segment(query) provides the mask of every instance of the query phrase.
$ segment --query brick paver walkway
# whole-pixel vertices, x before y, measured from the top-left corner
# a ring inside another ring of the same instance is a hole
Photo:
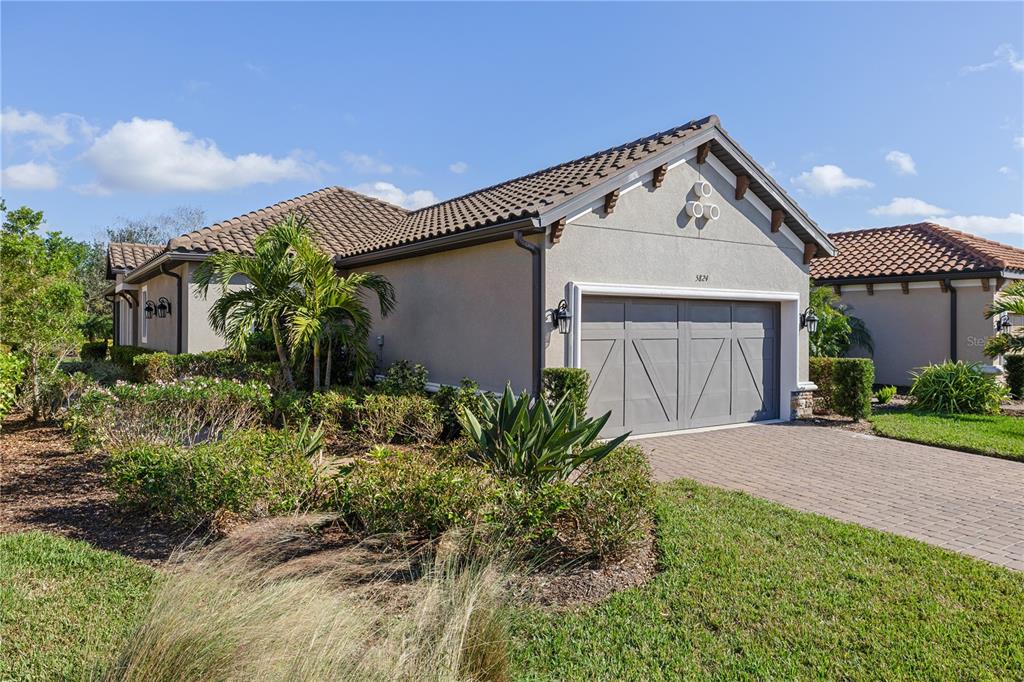
[[[764,425],[637,440],[647,450],[657,479],[690,478],[706,484],[742,491],[795,508],[910,537],[1018,570],[1024,570],[1024,463],[1015,462],[887,439],[838,429],[805,425]]]

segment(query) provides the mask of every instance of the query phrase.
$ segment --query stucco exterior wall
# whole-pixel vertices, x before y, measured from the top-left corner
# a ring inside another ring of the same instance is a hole
[[[911,371],[931,363],[940,363],[950,358],[950,295],[943,292],[937,282],[911,282],[906,295],[898,283],[874,284],[874,294],[869,296],[864,285],[841,287],[841,301],[850,306],[853,314],[863,319],[873,339],[876,383],[906,386],[912,382]],[[984,309],[991,303],[993,291],[983,291],[980,280],[954,280],[953,285],[957,291],[957,358],[965,361],[989,363],[982,352],[986,339],[994,333],[992,321],[984,318]],[[854,349],[851,355],[867,356],[863,349]]]
[[[176,352],[177,316],[181,313],[177,309],[177,281],[169,275],[158,275],[138,284],[139,288],[135,293],[140,304],[133,310],[139,327],[138,346],[159,351]],[[147,297],[156,305],[161,297],[167,298],[171,305],[171,313],[166,317],[161,319],[155,315],[150,319],[144,320],[144,308]]]
[[[803,264],[803,249],[781,232],[772,234],[769,220],[746,198],[736,201],[733,178],[725,179],[706,162],[699,167],[693,159],[668,170],[661,188],[654,189],[650,182],[621,194],[612,215],[605,215],[602,205],[567,224],[559,244],[548,243],[545,254],[545,308],[554,309],[562,298],[570,300],[569,282],[578,282],[705,289],[730,289],[800,293],[799,310],[806,308],[809,283],[809,268]],[[701,177],[711,183],[715,191],[710,200],[721,208],[721,217],[715,221],[690,218],[685,211],[686,200],[693,199],[692,186]],[[545,358],[546,366],[568,366],[571,361],[570,339],[547,326]],[[798,345],[798,380],[807,380],[807,332],[800,331]]]
[[[509,239],[497,242],[379,264],[366,268],[388,278],[396,290],[397,304],[394,313],[381,320],[374,303],[370,306],[376,315],[370,340],[372,349],[379,353],[382,368],[402,359],[424,365],[430,372],[430,381],[453,385],[464,377],[473,378],[485,390],[500,390],[509,380],[517,391],[531,387],[531,255]],[[377,336],[383,336],[383,348],[377,346]]]
[[[187,291],[184,295],[183,307],[185,308],[185,329],[183,329],[183,352],[196,353],[224,348],[226,344],[225,339],[214,332],[208,321],[209,310],[220,294],[220,285],[212,285],[206,297],[202,296],[193,280],[194,274],[200,263],[193,262],[182,265],[182,274],[186,273]],[[244,288],[249,280],[239,276],[232,280],[228,287],[229,291]]]

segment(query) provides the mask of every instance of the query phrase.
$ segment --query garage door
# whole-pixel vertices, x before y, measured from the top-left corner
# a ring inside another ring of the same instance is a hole
[[[591,374],[589,409],[592,416],[612,412],[604,433],[609,434],[630,430],[636,434],[773,419],[779,416],[778,365],[778,331],[779,305],[774,303],[611,297],[584,297],[582,303],[581,365]]]

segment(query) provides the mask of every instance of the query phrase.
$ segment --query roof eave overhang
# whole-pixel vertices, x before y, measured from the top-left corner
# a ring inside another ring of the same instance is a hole
[[[847,277],[813,278],[814,284],[820,286],[836,286],[864,284],[895,283],[902,282],[980,279],[1003,277],[1011,273],[999,269],[972,271],[919,273],[906,275],[885,275],[861,277]]]
[[[786,224],[799,237],[806,242],[813,242],[829,256],[834,256],[838,250],[828,237],[795,201],[790,198],[764,170],[717,125],[712,125],[681,142],[651,156],[562,203],[540,214],[540,224],[547,226],[560,219],[577,214],[608,193],[653,172],[658,167],[670,161],[683,156],[706,142],[716,141],[721,147],[721,151],[728,156],[726,166],[731,164],[742,168],[751,178],[750,190],[759,196],[769,208],[782,208],[786,214]]]
[[[543,232],[544,229],[537,218],[522,218],[479,228],[474,228],[370,252],[348,256],[335,256],[334,263],[336,268],[345,270],[460,248],[482,244],[511,237],[515,231],[521,230],[528,234]]]
[[[209,253],[181,252],[167,252],[165,251],[143,264],[127,273],[124,277],[124,282],[135,282],[152,276],[159,275],[161,266],[166,263],[197,262],[205,260],[210,254]]]

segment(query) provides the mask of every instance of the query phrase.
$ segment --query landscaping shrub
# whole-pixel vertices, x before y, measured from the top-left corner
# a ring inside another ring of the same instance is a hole
[[[420,395],[392,395],[371,393],[365,396],[355,410],[355,420],[351,432],[356,440],[366,445],[394,443],[414,443],[430,441],[438,436],[440,429],[436,407],[430,399]]]
[[[276,363],[248,361],[228,350],[217,350],[194,354],[171,354],[164,352],[149,353],[136,356],[133,360],[134,373],[140,381],[150,382],[157,381],[169,381],[195,376],[202,376],[243,381],[257,381],[270,384],[277,384],[278,368]]]
[[[833,383],[832,400],[833,409],[838,413],[858,421],[870,415],[871,409],[872,388],[874,383],[874,364],[869,358],[835,358],[833,362],[832,379]]]
[[[914,380],[909,393],[915,398],[917,409],[944,414],[995,414],[999,412],[1001,402],[1007,394],[1007,389],[996,381],[994,377],[983,372],[979,364],[948,361],[939,365],[931,365],[913,374]]]
[[[109,349],[110,360],[117,365],[130,372],[135,372],[134,360],[137,356],[152,353],[152,350],[136,346],[124,345],[112,345]]]
[[[108,343],[105,341],[87,342],[82,344],[79,355],[82,361],[98,361],[103,360],[107,357]]]
[[[587,414],[587,408],[589,392],[589,373],[583,368],[544,368],[543,373],[543,391],[544,397],[550,407],[554,408],[561,400],[566,399],[575,407],[577,416],[581,418]]]
[[[1024,355],[1006,355],[1004,358],[1004,370],[1006,374],[1006,383],[1009,390],[1013,397],[1017,399],[1024,399]]]
[[[266,385],[253,382],[245,383],[216,379],[194,378],[177,382],[146,384],[118,384],[112,387],[87,390],[69,411],[65,424],[77,448],[101,446],[115,447],[138,440],[171,445],[190,444],[218,438],[228,432],[255,427],[270,416],[270,388]]]
[[[512,549],[526,558],[537,551],[543,554],[553,549],[558,539],[559,522],[566,518],[574,497],[573,485],[563,480],[553,480],[534,485],[524,485],[522,480],[504,479],[500,483],[494,503],[485,515],[490,533],[490,541],[500,546]]]
[[[4,419],[16,403],[17,392],[22,380],[25,361],[20,357],[8,351],[0,350],[0,422]]]
[[[73,375],[79,372],[87,376],[96,383],[103,386],[111,386],[120,381],[128,381],[134,377],[134,373],[126,370],[120,366],[108,360],[98,360],[94,361],[65,361],[59,364],[61,371],[68,375]]]
[[[154,513],[180,524],[193,526],[211,521],[218,512],[227,511],[248,519],[274,514],[291,513],[318,506],[323,498],[318,482],[318,462],[310,454],[310,438],[308,433],[281,432],[269,430],[238,431],[221,440],[187,447],[138,441],[114,448],[108,465],[111,485],[124,505]]]
[[[833,376],[833,370],[835,358],[829,357],[810,357],[809,362],[809,380],[818,387],[814,399],[814,412],[821,414],[828,414],[832,412]]]
[[[594,444],[611,413],[596,419],[577,418],[574,406],[568,402],[561,402],[553,412],[543,400],[534,401],[526,392],[516,398],[508,384],[501,398],[482,395],[478,413],[463,409],[461,420],[463,427],[477,445],[472,456],[492,469],[498,475],[521,479],[535,485],[555,480],[565,480],[583,464],[600,460],[627,438],[628,433],[604,443]]]
[[[340,505],[352,521],[366,533],[405,532],[435,536],[453,527],[471,525],[494,493],[494,483],[483,469],[419,453],[379,448],[374,450],[369,458],[358,460],[351,470],[340,481]]]
[[[433,396],[433,400],[437,408],[438,416],[441,426],[441,436],[443,440],[449,441],[457,439],[464,434],[459,418],[462,410],[467,409],[474,412],[478,411],[480,401],[478,384],[471,379],[463,378],[458,386],[443,385]]]
[[[329,433],[338,433],[342,431],[350,430],[356,426],[360,401],[364,394],[360,388],[345,388],[328,391],[311,393],[308,397],[307,402],[310,419],[317,423],[322,423]]]
[[[651,525],[654,501],[654,488],[650,465],[643,449],[633,445],[622,445],[604,458],[588,467],[573,487],[567,512],[578,535],[577,541],[585,553],[604,558],[619,555],[643,540]]]
[[[428,376],[428,372],[424,366],[419,364],[412,364],[405,360],[401,360],[394,363],[387,369],[383,379],[378,383],[378,391],[388,395],[421,395],[425,393]]]
[[[880,404],[888,404],[895,397],[897,390],[895,386],[884,386],[879,388],[875,395]]]

